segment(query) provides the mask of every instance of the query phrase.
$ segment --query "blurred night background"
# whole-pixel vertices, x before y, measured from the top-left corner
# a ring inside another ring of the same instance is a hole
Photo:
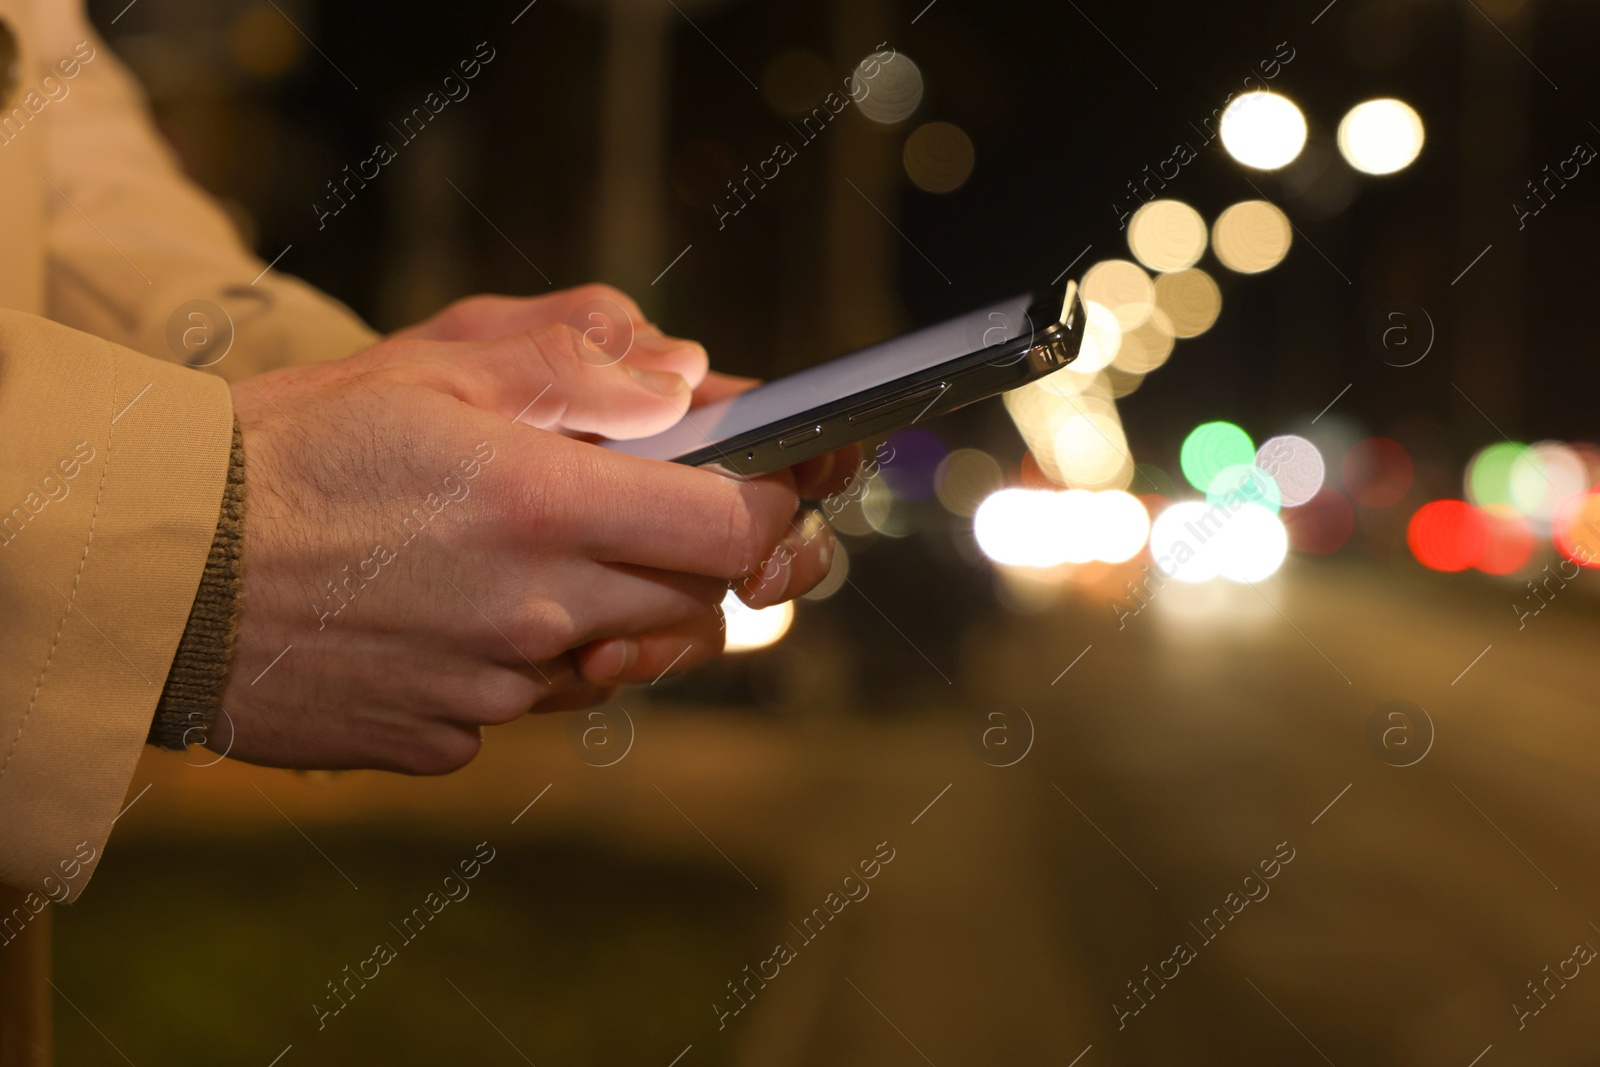
[[[1600,937],[1594,650],[1600,634],[1596,423],[1596,41],[1600,13],[1580,0],[1316,0],[1218,5],[866,0],[551,0],[375,6],[335,0],[93,0],[95,24],[146,85],[159,123],[193,178],[225,202],[254,249],[390,331],[474,291],[532,295],[597,280],[629,291],[667,332],[703,340],[719,370],[770,378],[1015,293],[1077,278],[1089,300],[1090,339],[1075,369],[894,438],[895,459],[834,522],[845,550],[834,575],[796,609],[730,619],[740,651],[697,673],[629,691],[593,716],[536,717],[492,732],[478,762],[446,780],[289,773],[149,751],[92,892],[56,919],[59,1062],[518,1064],[1439,1064],[1592,1064],[1600,979],[1570,973]],[[318,1029],[338,980],[483,840],[497,850],[471,891]],[[798,928],[876,849],[895,858],[812,939]],[[479,72],[411,138],[396,128],[470,58]],[[877,51],[870,93],[823,121],[807,118]],[[350,196],[329,192],[382,141],[397,155]],[[748,978],[787,941],[796,955],[763,985]],[[782,142],[795,157],[734,195]],[[1209,496],[1229,517],[1196,541]]]

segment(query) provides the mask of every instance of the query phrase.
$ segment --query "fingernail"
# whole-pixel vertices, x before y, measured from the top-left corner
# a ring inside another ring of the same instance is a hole
[[[630,639],[615,639],[605,643],[595,658],[602,666],[609,659],[615,659],[615,666],[611,668],[596,668],[600,676],[591,680],[594,684],[603,685],[618,679],[635,665],[637,661],[639,650],[638,642]]]
[[[625,369],[636,381],[655,392],[669,397],[689,391],[688,382],[680,375],[674,373],[642,369],[631,365],[624,364]]]
[[[774,552],[774,557],[783,563],[783,571],[771,582],[771,589],[764,599],[768,607],[792,598],[790,587],[794,579],[793,561],[805,552],[807,546],[816,540],[826,525],[820,521],[820,516],[814,511],[808,513],[802,521],[787,535]]]

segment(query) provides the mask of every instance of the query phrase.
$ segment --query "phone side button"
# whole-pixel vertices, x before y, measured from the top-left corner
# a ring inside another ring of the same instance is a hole
[[[822,435],[822,426],[818,424],[779,440],[778,444],[780,449],[788,449],[812,440]]]

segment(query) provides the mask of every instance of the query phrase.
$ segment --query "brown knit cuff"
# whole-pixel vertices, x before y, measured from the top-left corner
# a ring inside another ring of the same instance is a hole
[[[242,577],[242,538],[245,508],[243,439],[240,424],[235,416],[227,479],[216,532],[193,604],[146,741],[164,749],[182,750],[192,743],[203,743],[210,734],[227,680],[235,644]]]

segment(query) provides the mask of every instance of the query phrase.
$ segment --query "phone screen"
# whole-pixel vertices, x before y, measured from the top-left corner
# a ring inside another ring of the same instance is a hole
[[[691,410],[680,422],[660,434],[635,440],[602,442],[607,449],[666,461],[786,420],[921,371],[928,370],[1029,333],[1033,327],[1027,313],[1035,297],[1025,294],[941,323],[929,326],[764,384],[742,394]]]

